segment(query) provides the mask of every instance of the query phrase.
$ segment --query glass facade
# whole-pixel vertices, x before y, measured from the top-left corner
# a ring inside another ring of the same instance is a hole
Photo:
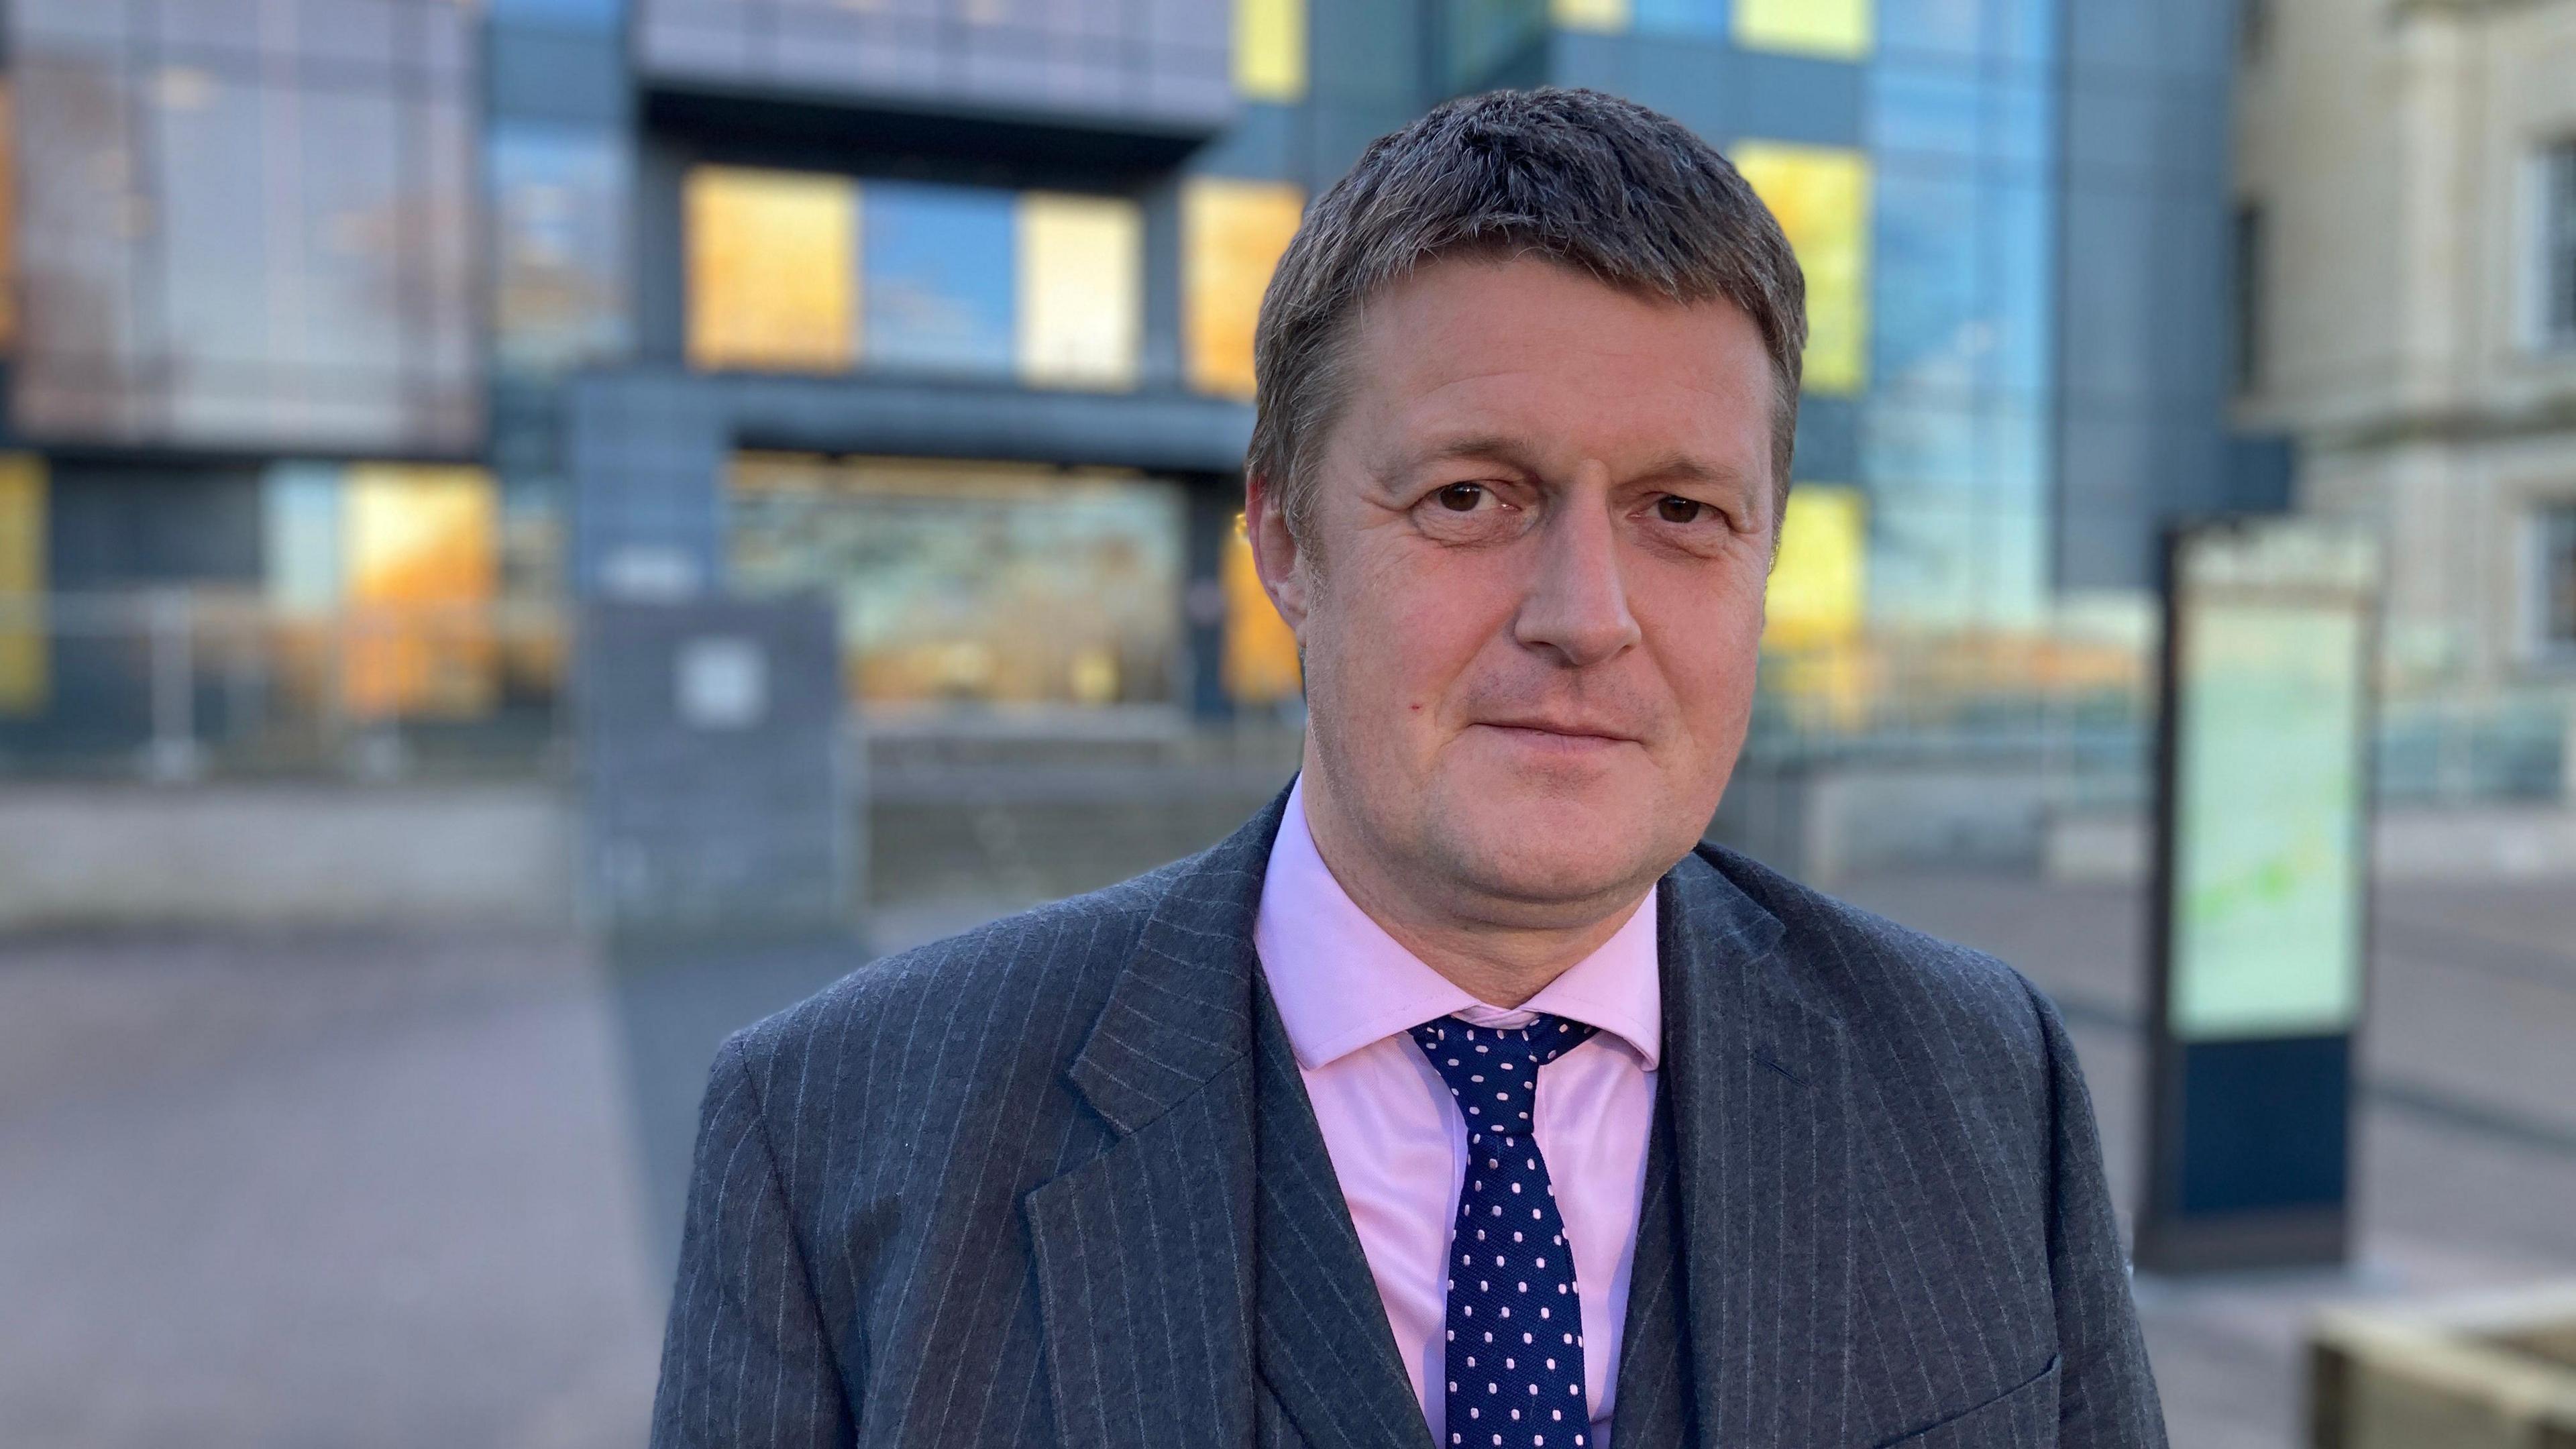
[[[1284,183],[1206,177],[1190,180],[1182,194],[1184,355],[1189,386],[1202,392],[1249,399],[1254,391],[1253,344],[1261,298],[1276,264],[1301,221],[1304,198],[1301,188]]]
[[[2576,659],[2576,500],[2537,509],[2531,521],[2533,544],[2532,580],[2535,603],[2532,611],[2534,651],[2549,659]]]
[[[355,719],[471,719],[490,713],[500,697],[502,645],[489,610],[500,598],[498,490],[490,474],[479,468],[370,463],[340,464],[288,463],[270,469],[262,485],[266,601],[286,632],[301,689],[309,696],[329,696],[337,710]]]
[[[1852,60],[1865,58],[1871,50],[1875,0],[1733,0],[1734,37],[1747,48]]]
[[[1862,153],[1834,148],[1746,142],[1735,147],[1731,159],[1777,217],[1796,254],[1804,275],[1809,333],[1803,360],[1803,385],[1808,392],[1847,396],[1860,391],[1866,381],[1870,308],[1869,275],[1869,162]]]
[[[2539,313],[2538,337],[2546,347],[2576,347],[2576,141],[2564,141],[2542,151],[2537,164],[2535,252],[2538,276],[2536,303]]]
[[[1220,0],[1050,0],[1043,4],[975,0],[635,0],[638,60],[648,76],[688,82],[769,87],[886,103],[929,100],[1012,113],[1118,118],[1213,127],[1233,116],[1238,62],[1232,48],[1233,7]],[[1275,51],[1257,52],[1244,68],[1258,87],[1286,79],[1286,59]],[[1275,12],[1301,9],[1287,0],[1248,5],[1273,41],[1283,32]]]
[[[1221,671],[1226,697],[1240,705],[1274,705],[1302,697],[1302,672],[1295,636],[1278,613],[1262,584],[1241,516],[1227,533],[1220,572],[1226,608]]]
[[[869,706],[1169,704],[1176,698],[1182,501],[1175,487],[1120,470],[1066,470],[1000,463],[745,454],[733,462],[730,491],[732,570],[737,586],[756,594],[823,591],[839,602],[849,690]]]
[[[43,707],[49,695],[49,666],[44,609],[47,569],[47,478],[43,460],[31,454],[0,454],[0,716],[28,714]]]
[[[463,451],[480,443],[482,373],[474,285],[477,92],[471,10],[453,0],[306,0],[298,6],[215,6],[180,0],[101,6],[86,0],[22,0],[8,12],[18,131],[19,241],[25,313],[12,389],[15,423],[33,436],[79,442]]]
[[[684,199],[687,240],[687,346],[689,362],[702,369],[742,368],[777,371],[835,371],[851,366],[855,353],[857,192],[847,177],[705,166],[689,173]]]
[[[1307,86],[1306,0],[1236,0],[1234,43],[1234,83],[1237,93],[1246,99],[1290,104],[1304,98]]]
[[[1126,198],[891,181],[710,166],[693,169],[686,183],[689,361],[701,369],[837,372],[854,367],[928,377],[1014,379],[1036,386],[1112,391],[1134,386],[1141,340],[1143,231],[1140,209]]]
[[[513,119],[492,127],[487,155],[491,244],[493,358],[496,368],[512,374],[553,375],[579,365],[619,359],[631,345],[628,220],[632,185],[630,156],[620,137],[599,129]]]

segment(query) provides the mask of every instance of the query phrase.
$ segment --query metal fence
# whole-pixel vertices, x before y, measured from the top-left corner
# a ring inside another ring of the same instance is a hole
[[[543,605],[493,604],[356,606],[324,612],[282,608],[256,595],[202,588],[0,600],[0,775],[123,778],[179,783],[213,776],[368,779],[527,776],[559,763],[558,704],[567,637],[562,611]]]
[[[564,768],[563,683],[571,638],[568,612],[550,603],[348,606],[327,612],[290,609],[254,592],[198,588],[0,600],[0,777],[444,779],[542,776]],[[1877,639],[1857,649],[1767,658],[1745,761],[1753,769],[1859,766],[1903,770],[1970,770],[2036,775],[2053,805],[2076,809],[2138,808],[2148,799],[2155,691],[2149,652],[2133,644],[2025,637]],[[2375,756],[2383,802],[2566,801],[2576,780],[2576,696],[2535,690],[2476,695],[2418,685],[2384,698]],[[1034,763],[1192,769],[1240,754],[1240,730],[1192,730],[1178,709],[1149,711],[1158,727],[1139,731],[1132,710],[1103,712],[1106,730],[1074,720],[997,729],[992,716],[888,717],[869,747],[888,765]],[[1260,755],[1293,761],[1293,744]]]

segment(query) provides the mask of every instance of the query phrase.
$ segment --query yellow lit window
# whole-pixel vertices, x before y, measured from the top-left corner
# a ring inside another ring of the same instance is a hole
[[[1016,352],[1019,375],[1033,385],[1123,390],[1134,385],[1141,330],[1141,216],[1135,204],[1124,199],[1030,192],[1018,200]]]
[[[1246,99],[1291,103],[1303,99],[1307,84],[1307,21],[1305,0],[1235,0],[1234,81],[1237,92]]]
[[[1778,218],[1804,272],[1809,335],[1804,357],[1805,389],[1822,394],[1853,394],[1865,386],[1869,323],[1868,305],[1869,163],[1859,151],[1749,141],[1736,147],[1731,159]]]
[[[1200,391],[1249,398],[1254,390],[1253,341],[1261,299],[1278,259],[1294,235],[1302,214],[1303,192],[1290,184],[1200,177],[1188,184],[1183,196],[1185,358],[1189,384]]]
[[[492,478],[480,468],[357,465],[348,469],[343,519],[348,640],[342,675],[345,700],[354,714],[469,716],[487,711],[492,705],[495,654],[489,616],[496,580],[497,500]]]
[[[843,177],[701,166],[686,181],[688,357],[695,367],[827,371],[850,367],[855,355],[857,194],[855,184]]]
[[[1735,0],[1734,30],[1736,42],[1748,48],[1840,59],[1864,59],[1873,44],[1873,0]]]
[[[1227,696],[1239,704],[1267,704],[1298,697],[1302,687],[1296,640],[1262,586],[1241,517],[1229,534],[1220,569],[1226,607],[1221,673]]]
[[[49,692],[49,666],[43,605],[46,577],[46,470],[42,458],[28,454],[0,454],[0,715],[33,713],[45,707]]]
[[[1792,491],[1783,520],[1779,554],[1767,586],[1765,645],[1788,651],[1851,641],[1860,629],[1865,601],[1866,505],[1862,493],[1853,487],[1802,483]]]
[[[1550,15],[1553,22],[1563,28],[1610,33],[1624,32],[1630,27],[1632,16],[1632,0],[1551,0]]]

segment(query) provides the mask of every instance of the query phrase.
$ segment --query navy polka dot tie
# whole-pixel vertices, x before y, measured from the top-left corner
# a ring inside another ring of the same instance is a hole
[[[1592,1036],[1594,1027],[1541,1014],[1523,1028],[1477,1027],[1453,1016],[1412,1028],[1411,1035],[1449,1087],[1466,1120],[1469,1150],[1448,1266],[1445,1436],[1449,1446],[1580,1449],[1589,1442],[1589,1411],[1584,1392],[1583,1332],[1575,1268],[1546,1167],[1532,1134],[1538,1069]]]

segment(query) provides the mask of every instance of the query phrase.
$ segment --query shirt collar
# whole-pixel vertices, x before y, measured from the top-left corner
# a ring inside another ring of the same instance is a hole
[[[1301,781],[1293,787],[1268,859],[1253,937],[1271,993],[1300,1066],[1310,1071],[1422,1022],[1465,1011],[1478,1020],[1508,1024],[1517,1015],[1481,1002],[1408,952],[1353,902],[1322,860],[1305,822]],[[1652,891],[1609,940],[1534,996],[1520,1011],[1553,1014],[1594,1026],[1625,1041],[1650,1072],[1659,1065],[1661,1039],[1655,895]]]

